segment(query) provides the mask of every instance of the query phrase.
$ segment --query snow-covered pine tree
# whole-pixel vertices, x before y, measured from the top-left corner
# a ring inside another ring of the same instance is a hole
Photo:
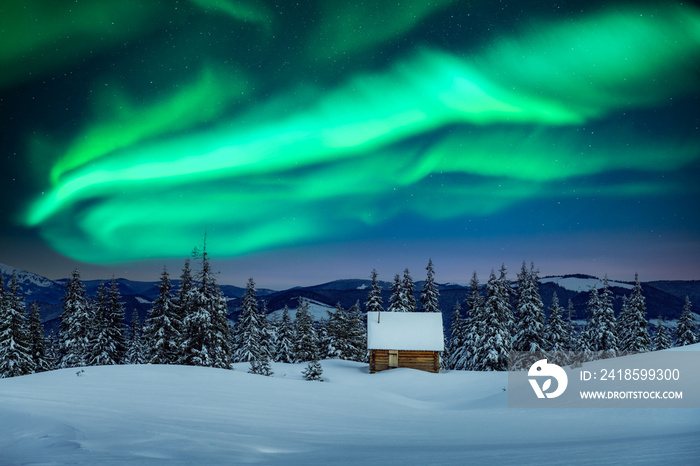
[[[663,324],[663,320],[660,314],[657,319],[657,331],[655,336],[654,347],[654,351],[656,351],[668,349],[672,346],[670,333]]]
[[[224,369],[232,369],[232,348],[230,336],[230,322],[228,318],[228,308],[226,299],[217,283],[207,260],[209,278],[201,281],[200,296],[204,297],[204,302],[209,310],[211,316],[212,328],[211,344],[212,346],[212,367]]]
[[[328,331],[328,321],[324,319],[320,319],[316,324],[316,328],[319,344],[319,359],[327,359],[331,357],[330,354],[334,353],[336,341],[331,341]]]
[[[401,302],[401,306],[405,312],[415,312],[417,303],[414,292],[414,282],[407,267],[404,271],[403,279],[401,285],[401,291],[400,296]]]
[[[684,307],[677,323],[675,346],[679,347],[698,343],[698,338],[696,334],[696,323],[692,311],[692,304],[687,295],[686,297]]]
[[[366,303],[366,312],[381,312],[384,310],[382,306],[383,304],[381,294],[382,289],[378,282],[377,273],[374,269],[371,274],[372,283],[368,297]]]
[[[323,371],[321,363],[317,358],[313,360],[308,362],[307,367],[303,370],[302,374],[305,380],[312,381],[323,381],[322,376]]]
[[[23,299],[19,291],[19,286],[17,282],[16,273],[13,274],[6,292],[0,277],[0,378],[20,376],[33,373],[36,366],[32,356],[32,348],[27,319],[26,310]]]
[[[126,364],[144,364],[146,361],[145,354],[143,330],[139,320],[138,310],[134,309],[132,317],[129,335],[127,341],[127,351],[125,359]]]
[[[651,341],[648,330],[648,323],[646,317],[646,311],[645,300],[637,273],[635,273],[635,282],[633,290],[628,302],[628,312],[624,322],[626,330],[625,333],[625,340],[620,348],[621,351],[636,352],[645,352],[651,350]]]
[[[146,361],[152,364],[178,364],[181,355],[180,346],[181,336],[180,331],[181,325],[179,321],[172,293],[172,285],[166,268],[164,266],[158,286],[159,294],[154,301],[149,311],[149,315],[144,330],[144,338],[147,349],[145,357]]]
[[[181,273],[179,286],[175,298],[173,313],[175,317],[174,323],[177,327],[180,337],[178,343],[178,364],[185,364],[186,356],[185,340],[186,336],[185,321],[187,317],[194,312],[194,303],[195,285],[192,272],[190,265],[190,259],[187,258]]]
[[[79,270],[75,269],[72,273],[66,286],[66,292],[62,299],[63,303],[63,312],[60,317],[59,349],[62,356],[58,367],[64,368],[77,367],[86,364],[88,355],[87,341],[91,318],[84,287],[80,278]]]
[[[249,362],[259,360],[262,353],[261,332],[261,315],[258,308],[255,285],[252,277],[247,282],[246,291],[242,299],[241,308],[236,327],[234,328],[236,336],[236,346],[233,358],[233,362]]]
[[[270,361],[274,359],[275,355],[276,341],[277,337],[276,332],[276,327],[267,319],[268,313],[267,303],[264,299],[260,308],[260,324],[261,346],[262,354],[266,356]]]
[[[463,339],[461,361],[455,363],[458,367],[462,367],[466,370],[476,370],[480,336],[483,332],[483,327],[486,320],[484,302],[484,298],[481,293],[479,281],[476,272],[474,272],[470,281],[470,291],[465,301],[467,308],[467,314],[463,326]]]
[[[389,304],[387,310],[389,312],[405,312],[405,308],[402,308],[403,300],[401,297],[402,293],[402,286],[401,279],[399,274],[395,274],[394,280],[391,287],[391,294],[389,300]]]
[[[604,358],[616,357],[618,349],[618,342],[616,330],[616,322],[612,304],[612,293],[610,289],[608,280],[606,275],[603,281],[603,289],[599,296],[595,288],[591,291],[591,297],[589,301],[589,316],[590,320],[587,330],[587,336],[589,348],[592,352],[597,353],[597,357]]]
[[[461,315],[461,307],[459,301],[457,301],[454,307],[450,329],[450,339],[447,347],[449,348],[449,355],[447,358],[447,369],[456,370],[466,370],[466,360],[464,352],[464,334],[465,328],[464,321]]]
[[[58,337],[56,335],[53,329],[51,329],[48,336],[46,338],[46,351],[47,359],[49,363],[52,370],[58,367],[60,360],[60,353]]]
[[[272,376],[274,373],[272,369],[269,357],[265,356],[261,356],[260,359],[250,361],[248,373],[261,375],[266,376]]]
[[[569,350],[570,346],[569,338],[570,334],[566,324],[562,318],[563,309],[561,308],[557,294],[553,291],[552,302],[549,312],[549,318],[547,323],[546,334],[547,349],[550,351],[560,352]]]
[[[296,313],[296,318],[294,324],[295,335],[294,348],[294,354],[295,362],[305,362],[317,360],[319,358],[318,343],[318,337],[314,325],[314,321],[309,309],[309,302],[299,296],[298,307]]]
[[[190,300],[188,304],[189,308],[183,322],[183,329],[181,349],[182,358],[180,363],[188,365],[212,367],[215,362],[215,350],[213,346],[214,324],[212,319],[211,304],[208,300],[208,285],[204,285],[201,280],[197,284],[193,279],[191,291],[187,295]],[[200,273],[200,277],[209,280],[211,271],[207,270]],[[193,252],[193,257],[203,257],[196,248]],[[208,266],[205,255],[204,263]]]
[[[348,315],[347,358],[354,361],[361,362],[368,362],[366,315],[362,313],[360,308],[359,299],[348,311]]]
[[[109,327],[109,318],[108,314],[109,310],[108,295],[104,283],[100,283],[95,298],[92,302],[91,306],[92,310],[88,329],[87,344],[87,364],[92,366],[99,365],[113,365],[117,363],[114,357],[116,350],[115,342],[111,338]]]
[[[123,364],[127,349],[124,328],[125,309],[121,294],[119,290],[117,282],[113,276],[107,294],[107,314],[108,332],[109,336],[113,342],[115,350],[112,356],[115,364]]]
[[[566,311],[567,315],[566,320],[566,327],[568,334],[568,338],[569,344],[567,350],[570,351],[577,351],[582,350],[580,343],[579,333],[577,330],[575,322],[573,321],[573,317],[575,314],[575,308],[572,299],[568,299],[568,302]]]
[[[336,305],[335,310],[331,311],[327,311],[328,319],[325,328],[325,339],[323,335],[319,338],[323,343],[323,350],[321,353],[321,357],[331,358],[350,359],[349,336],[349,318],[347,313],[343,308],[339,301]]]
[[[35,372],[39,372],[48,371],[53,369],[53,363],[47,355],[47,346],[44,328],[40,319],[40,307],[35,301],[30,307],[29,333],[31,348],[31,355],[35,368]]]
[[[532,263],[528,272],[525,261],[523,262],[521,270],[518,276],[518,285],[516,297],[516,309],[515,332],[512,343],[512,350],[523,352],[543,352],[547,346],[545,339],[545,320],[542,303],[538,289],[538,273]]]
[[[271,367],[271,359],[274,352],[274,343],[275,337],[272,325],[267,321],[267,303],[263,300],[260,307],[259,324],[259,329],[260,341],[258,358],[250,362],[250,366],[249,373],[252,373],[267,376],[272,376],[274,372]]]
[[[434,269],[432,259],[429,259],[429,262],[426,268],[427,272],[427,277],[422,290],[420,298],[422,305],[422,312],[440,312],[439,305],[439,293],[434,280]]]
[[[586,323],[580,335],[579,344],[579,351],[598,351],[594,343],[594,334],[597,330],[597,319],[600,312],[600,297],[597,289],[594,285],[589,294],[589,298],[586,305]]]
[[[275,362],[294,363],[294,331],[289,314],[289,310],[287,305],[285,305],[280,323],[277,330],[276,349]]]
[[[631,334],[629,330],[629,326],[631,321],[629,302],[629,298],[627,295],[623,295],[622,300],[622,306],[616,322],[616,326],[618,338],[618,342],[620,350],[623,351],[630,345]]]
[[[513,294],[513,289],[507,277],[507,269],[504,262],[499,270],[499,277],[497,282],[499,289],[499,294],[501,297],[500,301],[502,304],[502,318],[506,325],[506,329],[511,337],[511,343],[515,325],[515,320],[511,298]]]
[[[478,337],[474,369],[484,371],[500,371],[507,370],[509,354],[511,347],[511,335],[508,329],[511,312],[508,290],[511,286],[505,287],[505,267],[501,267],[501,276],[498,280],[492,270],[486,286],[487,295],[484,305],[483,321],[480,326],[481,332]]]
[[[225,298],[219,287],[216,283],[206,249],[206,237],[201,252],[196,247],[192,255],[201,261],[201,269],[197,276],[198,282],[192,295],[192,309],[183,322],[184,332],[183,338],[184,364],[223,368],[231,368],[231,358],[230,329],[227,316],[228,311]]]

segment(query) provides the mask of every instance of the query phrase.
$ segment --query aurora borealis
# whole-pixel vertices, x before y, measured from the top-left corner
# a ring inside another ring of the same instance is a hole
[[[22,267],[19,244],[44,243],[53,253],[44,261],[70,260],[135,270],[141,263],[185,258],[206,232],[213,256],[229,260],[231,281],[257,273],[271,284],[303,282],[304,268],[315,268],[309,279],[363,277],[376,267],[385,280],[405,266],[423,267],[432,256],[443,281],[465,281],[472,271],[533,260],[546,273],[634,274],[637,270],[643,278],[699,278],[700,222],[696,213],[700,190],[700,8],[681,2],[571,2],[536,6],[473,1],[261,2],[227,0],[71,2],[33,1],[0,7],[0,113],[2,120],[2,261]]]

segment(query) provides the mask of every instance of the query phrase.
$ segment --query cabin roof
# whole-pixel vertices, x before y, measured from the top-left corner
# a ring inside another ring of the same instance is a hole
[[[442,317],[442,313],[432,312],[367,312],[368,336],[368,349],[428,351],[444,351],[444,341]]]

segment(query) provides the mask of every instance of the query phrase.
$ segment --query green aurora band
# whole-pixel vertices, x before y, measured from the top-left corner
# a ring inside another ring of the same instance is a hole
[[[55,250],[85,262],[108,262],[155,257],[182,257],[203,234],[202,225],[217,241],[217,255],[232,256],[298,244],[355,237],[361,232],[405,215],[439,220],[471,216],[489,216],[531,199],[581,196],[592,192],[586,177],[617,171],[648,173],[678,170],[700,158],[699,140],[647,141],[630,127],[626,134],[589,134],[584,126],[623,112],[662,104],[670,98],[681,98],[699,85],[695,66],[700,60],[700,14],[696,9],[669,5],[662,12],[606,10],[566,24],[533,25],[472,57],[430,48],[419,49],[382,72],[358,74],[328,92],[306,86],[272,98],[258,108],[231,114],[229,110],[253,90],[252,77],[213,68],[203,70],[199,79],[146,108],[130,104],[127,97],[120,98],[122,113],[96,110],[100,118],[78,135],[51,170],[51,187],[29,207],[23,222],[38,229]],[[605,189],[602,196],[650,196],[669,189],[659,181],[619,181]],[[196,0],[200,6],[210,4],[231,15],[268,25],[268,12],[228,8],[235,3]]]

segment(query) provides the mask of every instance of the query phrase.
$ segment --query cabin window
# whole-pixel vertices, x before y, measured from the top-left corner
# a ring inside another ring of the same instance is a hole
[[[398,350],[389,350],[389,367],[392,368],[397,368],[398,366]]]

